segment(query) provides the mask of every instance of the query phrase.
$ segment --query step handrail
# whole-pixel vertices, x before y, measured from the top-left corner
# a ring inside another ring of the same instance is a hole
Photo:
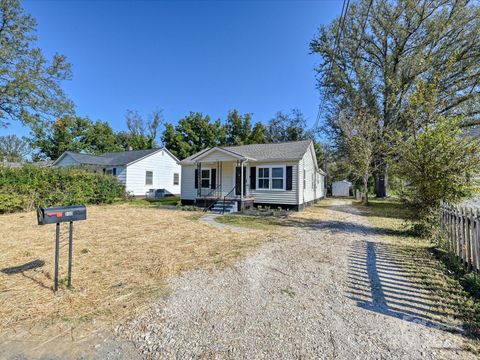
[[[236,191],[236,184],[223,198],[223,202],[224,206],[222,208],[222,215],[224,215],[225,211],[225,205],[226,199],[235,189]]]

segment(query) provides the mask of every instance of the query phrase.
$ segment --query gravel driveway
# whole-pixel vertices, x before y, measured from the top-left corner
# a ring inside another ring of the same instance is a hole
[[[188,272],[171,280],[171,296],[155,305],[146,313],[117,330],[122,336],[132,338],[142,353],[141,357],[169,359],[379,359],[467,359],[475,356],[463,350],[463,337],[458,333],[459,324],[437,312],[427,290],[413,280],[394,251],[381,241],[381,235],[376,233],[348,201],[339,200],[325,211],[325,217],[307,227],[297,228],[295,240],[277,240],[266,243],[259,251],[232,267],[212,272],[202,271]]]

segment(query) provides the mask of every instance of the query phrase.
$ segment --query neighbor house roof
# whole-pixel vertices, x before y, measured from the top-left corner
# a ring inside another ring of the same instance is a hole
[[[308,149],[311,143],[311,140],[306,140],[302,141],[298,141],[278,143],[262,144],[255,144],[238,146],[218,147],[217,148],[233,154],[239,156],[256,161],[300,160],[304,155]],[[186,164],[195,162],[196,159],[215,148],[208,148],[197,153],[183,160],[182,163]]]
[[[469,132],[469,135],[474,138],[480,139],[480,126],[476,126],[476,127],[471,128]]]
[[[136,150],[116,152],[112,152],[106,153],[99,155],[91,155],[79,153],[72,152],[68,151],[63,154],[55,161],[53,165],[60,161],[64,156],[68,155],[72,157],[75,161],[81,164],[87,165],[116,166],[127,165],[134,162],[146,157],[152,154],[161,150],[165,151],[177,161],[179,160],[173,155],[165,148],[159,149]]]

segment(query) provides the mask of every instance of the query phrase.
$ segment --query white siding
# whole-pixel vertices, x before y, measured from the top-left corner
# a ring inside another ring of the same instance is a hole
[[[113,170],[114,167],[116,170],[116,176],[121,183],[126,184],[126,173],[127,175],[126,167],[124,166],[117,166],[113,167],[105,167],[104,169],[105,171],[109,170]]]
[[[252,196],[255,198],[255,203],[280,204],[297,205],[298,175],[299,162],[291,162],[265,163],[255,162],[250,165],[257,167],[257,173],[258,171],[258,167],[262,167],[262,165],[279,165],[292,166],[292,190],[268,190],[256,189],[251,191]],[[247,169],[247,185],[250,185],[250,173]],[[284,174],[284,180],[286,183],[286,174]],[[257,181],[258,183],[258,176]]]
[[[195,200],[197,195],[197,189],[195,189],[195,165],[181,165],[181,199],[188,200]]]
[[[180,185],[174,185],[173,182],[174,173],[180,174],[180,183],[182,182],[181,167],[167,152],[161,150],[145,158],[127,166],[126,173],[126,191],[137,196],[145,196],[149,189],[166,189],[167,193],[174,194],[180,194]],[[146,175],[146,171],[153,171],[153,185],[145,185]]]
[[[70,155],[66,154],[65,155],[61,160],[54,165],[57,166],[72,166],[79,165],[77,161],[73,159]]]
[[[307,203],[318,199],[323,197],[324,193],[324,177],[321,173],[317,171],[315,161],[313,154],[312,149],[309,149],[305,154],[300,163],[299,183],[300,195],[300,203]],[[304,179],[304,173],[305,175],[305,182]]]

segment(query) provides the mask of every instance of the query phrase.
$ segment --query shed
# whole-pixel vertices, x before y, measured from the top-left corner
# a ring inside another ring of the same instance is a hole
[[[334,196],[345,197],[350,196],[350,188],[352,187],[352,183],[347,180],[340,180],[342,181],[337,181],[333,182],[332,187],[332,195]]]

